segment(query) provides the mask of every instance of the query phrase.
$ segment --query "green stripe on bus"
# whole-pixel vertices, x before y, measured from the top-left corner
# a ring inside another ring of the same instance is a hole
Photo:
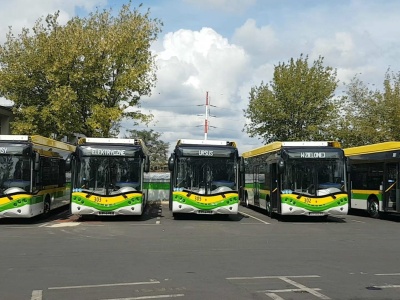
[[[370,195],[372,195],[376,196],[376,198],[380,201],[382,201],[383,197],[382,199],[382,194],[374,194],[358,193],[352,193],[351,196],[352,199],[365,200],[367,200],[368,199]]]
[[[130,206],[142,203],[142,195],[138,196],[127,198],[120,202],[113,204],[100,204],[89,200],[85,197],[78,196],[73,194],[72,197],[72,202],[82,206],[91,207],[100,211],[112,211],[123,207]]]
[[[281,202],[290,206],[295,206],[303,208],[313,212],[321,212],[331,208],[336,207],[342,206],[348,204],[348,196],[346,195],[335,195],[336,197],[334,200],[332,197],[332,201],[328,203],[319,205],[312,205],[299,201],[298,202],[295,196],[291,194],[286,195],[286,197],[285,194],[281,195]]]
[[[144,189],[155,190],[168,190],[170,189],[170,185],[167,181],[167,183],[163,182],[145,182],[144,185]]]
[[[226,198],[222,201],[215,203],[206,204],[197,202],[187,197],[184,197],[180,195],[174,195],[173,197],[173,201],[194,207],[201,210],[211,210],[217,208],[239,203],[239,198],[237,195]]]

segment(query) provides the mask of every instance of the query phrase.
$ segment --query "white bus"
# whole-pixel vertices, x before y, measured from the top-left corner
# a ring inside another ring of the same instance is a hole
[[[177,142],[175,149],[170,158],[168,164],[169,169],[171,173],[170,180],[170,195],[169,202],[174,218],[183,213],[208,214],[237,214],[239,202],[238,184],[239,180],[239,167],[240,159],[235,142],[230,141],[200,140],[182,139]]]
[[[144,185],[144,172],[149,172],[149,152],[141,139],[97,138],[88,137],[79,139],[75,154],[71,158],[72,168],[72,179],[71,212],[75,215],[104,215],[108,216],[121,215],[142,215],[146,205],[147,197],[147,191]]]
[[[66,170],[66,158],[75,150],[75,146],[51,139],[37,135],[0,135],[0,218],[30,218],[41,214],[46,215],[53,209],[70,204],[70,175]]]

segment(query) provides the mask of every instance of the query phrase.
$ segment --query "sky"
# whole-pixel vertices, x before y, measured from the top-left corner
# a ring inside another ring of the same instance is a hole
[[[336,94],[343,93],[344,85],[356,76],[373,89],[381,89],[385,74],[389,70],[396,73],[400,72],[400,1],[394,0],[377,1],[369,0],[194,0],[133,0],[132,5],[137,8],[143,2],[142,12],[150,9],[151,17],[160,19],[164,25],[157,41],[151,46],[158,68],[156,85],[150,97],[142,97],[140,111],[154,114],[154,119],[147,127],[143,124],[133,127],[132,122],[122,121],[121,137],[127,129],[152,130],[161,133],[161,140],[169,143],[171,152],[178,139],[206,139],[204,127],[206,115],[206,94],[209,100],[209,126],[207,139],[236,141],[240,153],[262,145],[262,140],[256,137],[251,138],[243,131],[246,121],[243,111],[249,105],[249,93],[252,88],[272,80],[274,67],[280,63],[299,58],[301,54],[308,55],[310,63],[324,56],[324,65],[337,69],[339,87]],[[30,28],[38,18],[60,11],[60,22],[64,23],[74,16],[85,17],[96,9],[111,9],[116,13],[126,1],[114,0],[0,0],[0,44],[4,43],[10,25],[14,33],[19,33],[23,27]],[[6,99],[0,97],[0,104],[13,104]]]

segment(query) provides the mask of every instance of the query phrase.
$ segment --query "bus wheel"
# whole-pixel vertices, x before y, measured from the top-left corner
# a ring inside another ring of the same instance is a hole
[[[271,203],[269,199],[267,200],[266,201],[266,212],[269,217],[272,217],[272,212]]]
[[[51,207],[50,206],[50,200],[47,196],[44,202],[43,213],[44,216],[47,216],[50,212]]]
[[[245,207],[249,208],[250,204],[249,206],[249,201],[247,195],[245,195]]]
[[[378,218],[380,217],[379,208],[379,204],[378,199],[374,198],[368,200],[368,205],[367,210],[370,217],[374,218]]]

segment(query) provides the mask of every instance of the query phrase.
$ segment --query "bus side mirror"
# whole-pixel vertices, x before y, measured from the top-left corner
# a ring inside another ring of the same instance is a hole
[[[71,170],[72,164],[73,154],[69,154],[66,159],[65,164],[65,171],[70,172]]]
[[[149,156],[146,156],[145,159],[144,168],[144,172],[146,172],[146,173],[150,171],[150,160]]]
[[[244,173],[244,158],[241,156],[239,159],[239,171],[240,173]]]
[[[40,154],[38,152],[34,152],[34,171],[39,171],[40,167]]]
[[[176,155],[172,154],[171,155],[168,161],[168,167],[169,171],[173,171],[174,166],[175,156]]]
[[[280,174],[284,173],[285,163],[283,159],[279,159],[278,162],[278,171],[277,169],[278,174]]]

